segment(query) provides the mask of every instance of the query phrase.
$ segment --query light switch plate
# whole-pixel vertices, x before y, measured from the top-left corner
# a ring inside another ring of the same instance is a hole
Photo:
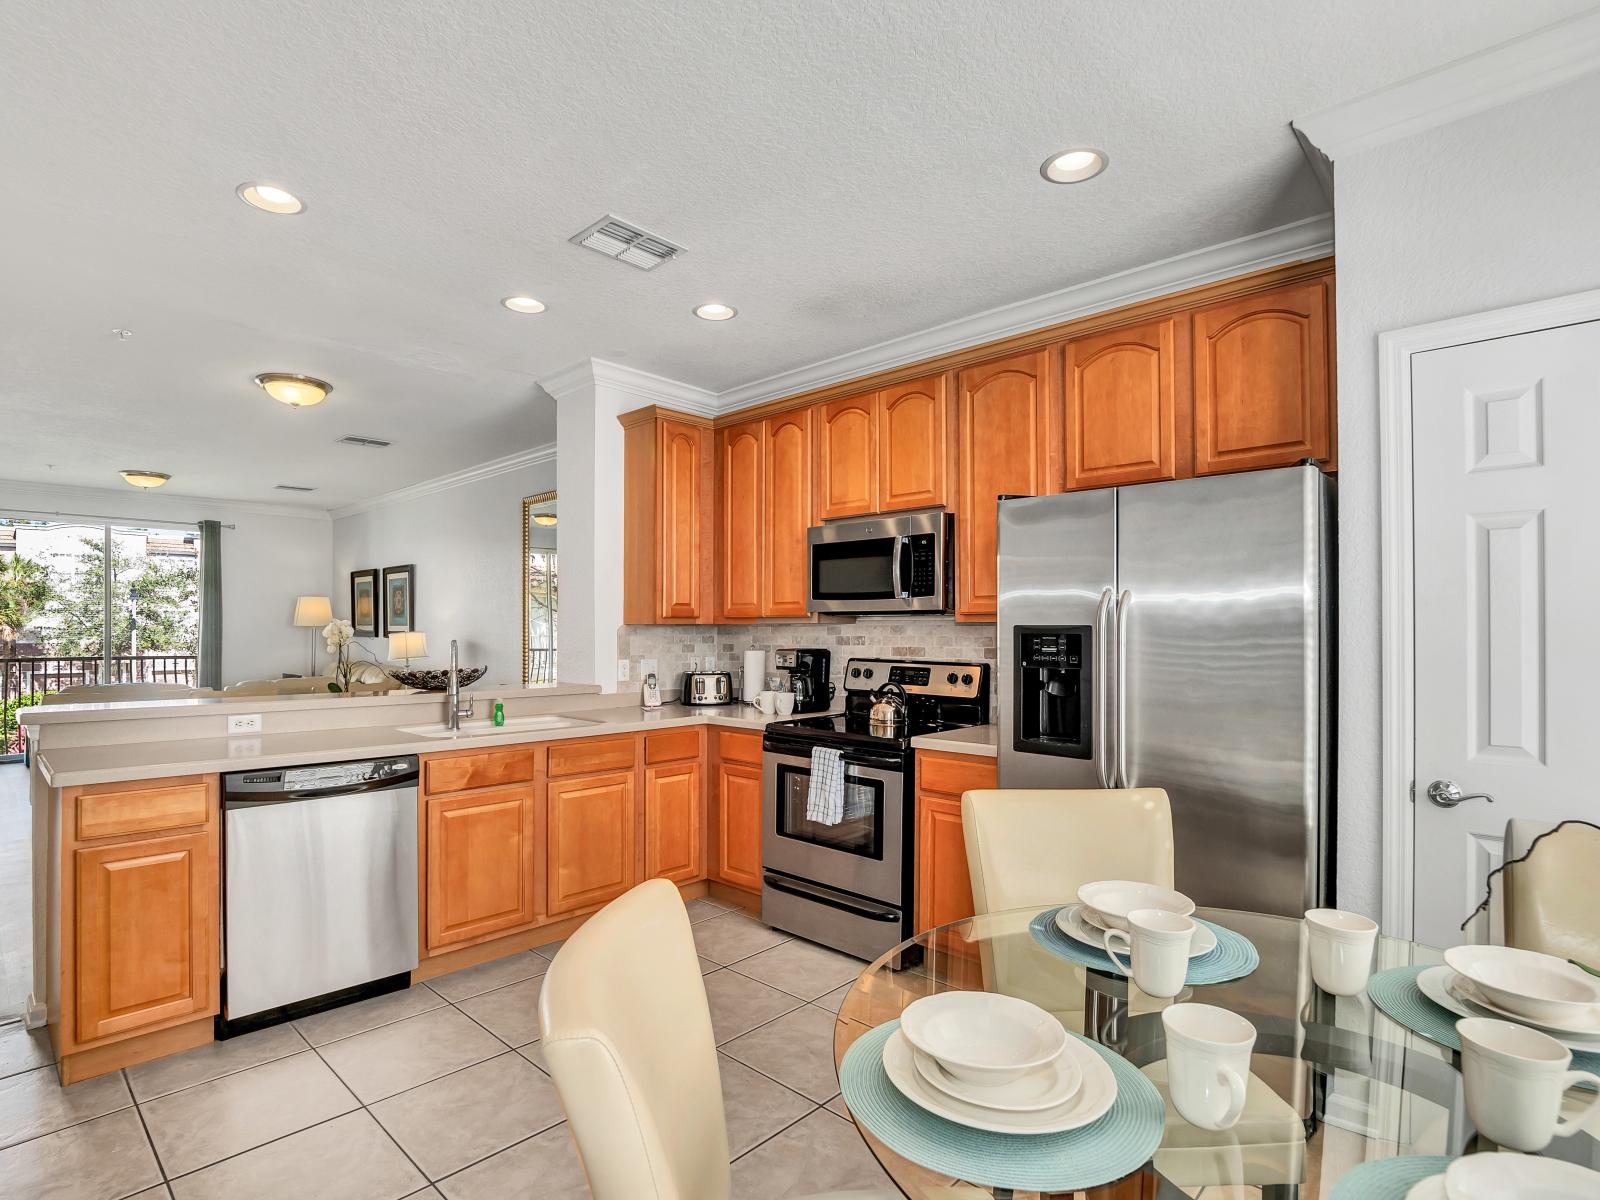
[[[260,733],[262,728],[262,718],[260,714],[240,714],[227,717],[227,731],[230,736],[242,734]]]
[[[617,660],[617,682],[627,682],[630,678],[630,661],[624,657]]]

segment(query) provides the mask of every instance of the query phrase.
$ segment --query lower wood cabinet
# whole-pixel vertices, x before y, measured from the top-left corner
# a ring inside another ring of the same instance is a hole
[[[559,916],[599,907],[627,891],[638,881],[636,863],[637,775],[631,771],[552,780],[547,784],[547,915]]]
[[[762,770],[760,766],[741,762],[722,761],[717,764],[716,791],[718,847],[715,877],[725,883],[751,891],[759,891],[761,884]]]
[[[430,951],[476,940],[532,924],[537,917],[534,869],[535,788],[531,783],[446,796],[433,796],[426,799],[426,948]]]
[[[961,813],[961,796],[967,790],[996,787],[997,760],[984,757],[921,751],[917,754],[915,927],[920,930],[972,917],[974,905],[965,849]]]
[[[646,767],[644,781],[644,878],[664,878],[681,883],[703,878],[705,833],[704,824],[705,799],[703,793],[704,773],[698,760]]]

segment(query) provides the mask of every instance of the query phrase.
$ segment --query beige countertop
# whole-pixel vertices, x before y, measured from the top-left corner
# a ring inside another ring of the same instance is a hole
[[[910,741],[913,748],[994,758],[998,756],[998,726],[989,724],[917,736]]]
[[[36,754],[35,763],[48,787],[57,788],[178,775],[275,768],[397,754],[413,754],[588,737],[699,725],[759,732],[777,716],[764,715],[747,705],[697,707],[669,704],[655,710],[623,704],[601,708],[587,708],[567,714],[585,723],[549,730],[506,730],[474,736],[436,738],[407,733],[397,727],[374,725],[226,737],[206,737],[46,749]]]

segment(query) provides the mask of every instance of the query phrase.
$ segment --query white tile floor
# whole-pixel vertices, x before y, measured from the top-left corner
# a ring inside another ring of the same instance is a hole
[[[267,1197],[365,1200],[442,1196],[454,1200],[575,1200],[589,1194],[540,1052],[535,1004],[554,946],[495,960],[411,989],[61,1089],[42,1032],[0,1027],[0,1195],[17,1200],[262,1200]],[[841,1109],[832,1063],[834,1013],[861,962],[782,934],[704,899],[689,904],[712,1012],[732,1154],[735,1198],[765,1200],[827,1189],[891,1187]]]

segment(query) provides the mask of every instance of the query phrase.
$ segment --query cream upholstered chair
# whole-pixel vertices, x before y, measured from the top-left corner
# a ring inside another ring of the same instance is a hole
[[[686,909],[675,886],[661,879],[639,885],[596,914],[567,940],[545,976],[538,1003],[544,1054],[596,1200],[726,1200],[730,1190],[729,1150],[710,1015]],[[811,1200],[851,1197],[860,1200],[877,1195],[858,1191],[817,1196]]]
[[[1600,904],[1595,903],[1595,879],[1600,876],[1600,829],[1573,823],[1557,830],[1550,824],[1514,819],[1507,823],[1504,842],[1507,867],[1503,873],[1504,940],[1508,945],[1600,966]],[[1512,861],[1528,854],[1533,841],[1544,835],[1524,862]]]

